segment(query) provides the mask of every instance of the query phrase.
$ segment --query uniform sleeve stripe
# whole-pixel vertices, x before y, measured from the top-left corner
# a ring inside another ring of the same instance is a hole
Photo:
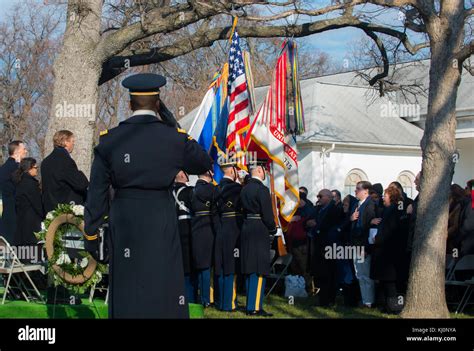
[[[95,235],[90,236],[86,234],[84,234],[84,237],[88,240],[96,240],[98,238],[97,234]]]

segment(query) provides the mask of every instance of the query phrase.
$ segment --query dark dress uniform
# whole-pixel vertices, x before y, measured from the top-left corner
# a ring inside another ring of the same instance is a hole
[[[84,173],[79,170],[76,163],[65,148],[61,147],[55,147],[51,153],[43,161],[41,167],[41,176],[43,191],[43,205],[46,213],[55,209],[58,204],[68,204],[72,202],[77,205],[83,205],[86,199],[88,184],[88,180]]]
[[[263,302],[265,283],[265,276],[269,274],[270,270],[270,235],[277,233],[272,208],[271,197],[268,189],[260,179],[250,178],[246,186],[244,186],[241,192],[241,198],[244,215],[244,220],[241,235],[241,260],[242,274],[246,275],[247,303],[246,309],[249,313],[263,310]]]
[[[178,218],[178,226],[182,251],[183,265],[185,281],[186,297],[188,302],[193,304],[196,300],[197,288],[197,279],[192,262],[192,248],[191,227],[192,225],[191,220],[192,216],[191,207],[192,196],[194,188],[183,183],[175,183],[173,192],[175,197],[177,218]]]
[[[110,253],[109,318],[187,318],[189,314],[185,296],[183,262],[174,200],[172,190],[175,176],[181,170],[191,174],[200,174],[211,168],[212,162],[206,151],[182,130],[178,130],[162,122],[150,110],[150,114],[136,114],[101,136],[99,144],[94,148],[94,159],[91,171],[91,180],[85,210],[85,225],[87,248],[91,251],[98,246],[97,230],[104,222],[104,217],[109,215],[109,229],[112,247]],[[156,90],[164,84],[164,76],[156,81],[154,74],[139,74],[126,79],[122,84],[130,89],[132,94]],[[111,184],[115,191],[109,210],[108,193]]]
[[[221,224],[216,236],[215,247],[215,267],[214,271],[218,280],[219,308],[225,311],[231,311],[236,309],[236,263],[241,261],[238,260],[240,245],[239,246],[240,233],[243,221],[240,197],[242,186],[231,179],[225,177],[220,180],[219,186],[220,194],[219,209]]]
[[[192,209],[193,213],[192,224],[192,242],[193,262],[197,272],[201,303],[205,306],[210,305],[212,301],[211,292],[211,269],[213,262],[214,244],[216,233],[219,227],[219,219],[217,202],[219,197],[219,191],[216,186],[199,178],[194,188],[192,199]]]
[[[11,156],[0,168],[0,193],[3,205],[3,212],[0,218],[0,235],[5,237],[5,239],[11,243],[13,240],[16,228],[15,196],[15,186],[11,179],[13,172],[18,169],[19,164]]]

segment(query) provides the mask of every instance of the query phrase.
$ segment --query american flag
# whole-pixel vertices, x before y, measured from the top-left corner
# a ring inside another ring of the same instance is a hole
[[[229,75],[228,84],[229,106],[229,112],[226,143],[228,151],[240,151],[244,149],[244,133],[248,130],[250,125],[249,110],[249,97],[247,87],[247,82],[244,61],[240,44],[240,39],[236,30],[232,38],[229,56]]]

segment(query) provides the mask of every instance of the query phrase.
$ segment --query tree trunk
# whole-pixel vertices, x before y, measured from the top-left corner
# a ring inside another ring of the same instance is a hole
[[[456,0],[449,4],[452,8],[445,8],[440,15],[426,21],[431,44],[431,56],[428,110],[424,134],[421,144],[423,154],[421,183],[411,265],[410,276],[405,308],[402,313],[403,318],[449,318],[445,295],[445,268],[448,219],[448,197],[456,160],[455,154],[456,148],[455,141],[456,119],[455,113],[457,92],[460,81],[461,64],[455,59],[455,54],[461,47],[463,36],[462,0]]]
[[[96,118],[98,111],[98,81],[102,67],[101,58],[96,56],[95,49],[100,37],[100,32],[102,5],[102,0],[68,0],[67,23],[61,51],[54,64],[54,72],[55,78],[51,115],[46,137],[46,154],[52,150],[52,139],[55,132],[62,129],[70,130],[75,134],[76,144],[72,155],[81,170],[89,177],[92,152],[93,136]]]

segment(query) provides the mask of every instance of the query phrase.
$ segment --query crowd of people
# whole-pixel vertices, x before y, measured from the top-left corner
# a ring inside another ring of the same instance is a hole
[[[299,206],[284,235],[288,249],[293,257],[289,274],[304,276],[308,292],[318,293],[320,306],[330,306],[335,304],[338,293],[342,292],[345,305],[372,307],[376,305],[388,312],[401,311],[406,291],[417,209],[418,197],[410,199],[398,182],[392,182],[384,191],[381,185],[362,181],[356,184],[355,196],[349,194],[342,198],[341,191],[325,189],[319,191],[314,205],[308,197],[308,190],[301,186]],[[247,292],[247,312],[268,315],[262,308],[266,277],[270,267],[270,240],[266,235],[254,236],[255,232],[276,233],[270,198],[265,194],[255,197],[265,176],[264,167],[253,167],[250,174],[244,174],[233,164],[222,164],[224,177],[218,186],[213,185],[213,174],[209,171],[200,175],[195,187],[188,186],[189,176],[182,170],[176,175],[173,193],[180,236],[187,302],[200,302],[206,307],[213,304],[223,311],[236,311],[236,294],[241,274],[247,278],[241,282]],[[35,159],[27,157],[28,151],[23,141],[12,141],[8,146],[9,158],[0,169],[3,215],[0,222],[0,232],[14,246],[29,246],[38,244],[34,232],[38,232],[47,212],[64,203],[85,204],[89,183],[70,155],[74,149],[75,137],[70,131],[62,130],[54,135],[54,150],[44,159],[41,169],[41,186],[38,180],[39,165]],[[471,206],[471,179],[464,189],[456,184],[452,184],[449,199],[449,220],[446,253],[460,257],[474,252],[473,212]],[[351,247],[362,250],[345,250],[342,257],[331,251]],[[420,173],[414,181],[418,191]],[[251,220],[252,215],[259,221]]]
[[[228,312],[238,311],[237,293],[246,294],[245,312],[249,315],[270,316],[263,308],[266,278],[270,273],[272,258],[270,253],[276,239],[284,236],[292,259],[290,274],[304,276],[307,290],[318,294],[320,306],[332,306],[342,288],[345,305],[380,306],[390,313],[403,308],[403,297],[406,291],[419,197],[411,200],[398,182],[393,182],[384,190],[381,184],[372,184],[367,181],[357,183],[354,196],[350,194],[342,198],[339,190],[319,190],[314,206],[308,197],[308,190],[301,186],[298,208],[284,234],[274,214],[274,206],[268,186],[267,168],[269,160],[256,160],[248,165],[248,172],[241,170],[232,159],[219,164],[223,177],[217,185],[214,178],[212,159],[196,141],[177,125],[175,120],[159,98],[159,89],[167,83],[165,77],[147,73],[127,77],[122,83],[129,91],[132,116],[109,131],[104,131],[96,147],[89,181],[71,156],[75,143],[74,133],[60,129],[53,137],[54,150],[40,164],[28,155],[26,144],[18,139],[8,144],[9,157],[0,170],[0,187],[3,203],[3,212],[0,222],[0,234],[14,246],[38,246],[36,236],[47,214],[61,204],[84,205],[84,246],[96,259],[101,245],[98,234],[107,224],[109,240],[109,318],[186,318],[189,314],[187,303],[194,302]],[[460,257],[474,252],[474,218],[470,200],[473,179],[464,188],[452,184],[449,199],[449,223],[446,253]],[[188,174],[199,176],[195,186],[190,186]],[[420,178],[418,173],[415,182],[418,191]]]
[[[85,203],[89,181],[84,173],[79,170],[71,155],[75,144],[75,138],[72,132],[65,130],[56,132],[53,139],[54,149],[43,161],[41,167],[41,185],[38,179],[40,166],[36,159],[28,157],[28,150],[25,143],[19,139],[8,143],[8,151],[9,157],[0,169],[0,190],[2,195],[3,211],[0,223],[0,233],[11,245],[18,246],[36,244],[37,240],[34,233],[41,231],[41,223],[48,212],[56,208],[57,204],[68,204],[72,202],[81,205]]]
[[[318,294],[321,307],[335,305],[337,293],[342,293],[345,305],[372,307],[376,305],[388,312],[401,311],[406,291],[417,209],[418,197],[410,199],[398,182],[393,182],[384,190],[382,185],[362,181],[356,184],[355,196],[349,194],[342,198],[341,191],[325,189],[319,191],[314,205],[308,197],[308,189],[301,186],[299,206],[284,235],[288,249],[293,257],[289,274],[304,276],[308,292]],[[269,272],[270,258],[267,252],[272,244],[266,235],[254,236],[255,232],[275,234],[277,230],[273,217],[270,197],[260,193],[259,186],[265,178],[265,167],[253,167],[250,174],[244,174],[233,164],[221,164],[224,176],[218,186],[213,185],[213,173],[209,171],[200,175],[194,187],[188,185],[188,175],[182,170],[176,175],[173,193],[180,236],[187,302],[200,302],[206,307],[214,304],[223,311],[236,311],[236,293],[240,281],[247,293],[247,312],[268,315],[263,309],[265,277]],[[54,150],[44,159],[41,169],[41,186],[38,180],[39,165],[35,159],[27,157],[28,151],[23,141],[12,141],[8,146],[9,158],[0,169],[3,215],[0,222],[0,232],[14,246],[29,246],[38,244],[34,232],[38,232],[47,212],[64,203],[85,204],[89,183],[70,155],[74,149],[75,137],[70,131],[62,130],[54,135]],[[446,253],[458,257],[474,253],[473,212],[471,206],[471,179],[464,188],[453,183],[449,197],[449,220]],[[420,173],[414,181],[418,191]],[[344,248],[342,257],[336,253],[338,248]],[[345,250],[356,247],[361,250]],[[247,278],[241,281],[241,275]]]
[[[304,276],[309,292],[317,292],[321,306],[329,306],[335,304],[337,293],[342,292],[345,305],[350,306],[360,305],[369,308],[376,306],[389,313],[397,313],[402,309],[406,292],[417,212],[418,196],[414,199],[409,198],[398,181],[392,182],[385,190],[380,183],[372,184],[367,181],[359,181],[355,189],[355,196],[349,194],[342,198],[340,191],[325,189],[319,190],[315,206],[308,198],[308,190],[304,187],[300,187],[300,201],[298,209],[285,235],[293,260],[289,270],[291,274]],[[471,191],[473,180],[469,180],[465,188],[453,183],[449,196],[449,221],[446,254],[456,258],[469,254],[474,254],[474,211],[471,206]],[[362,250],[341,250],[342,256],[330,251],[339,249],[358,248]],[[415,178],[416,188],[419,192],[420,173]]]
[[[0,190],[3,206],[2,215],[0,219],[0,233],[15,250],[18,257],[23,263],[38,263],[44,256],[35,233],[41,231],[42,224],[48,212],[54,209],[60,204],[68,204],[72,202],[79,205],[83,205],[86,199],[89,182],[84,173],[79,170],[71,155],[75,144],[75,135],[66,129],[56,132],[53,138],[54,149],[42,162],[40,172],[40,165],[35,158],[29,157],[26,143],[20,140],[14,140],[8,144],[8,158],[0,170]],[[59,292],[53,286],[49,286],[47,296],[49,302],[55,302],[70,301],[70,296],[66,289],[59,288]],[[33,275],[33,278],[40,287],[48,287],[47,278]],[[38,178],[41,174],[41,184]],[[76,303],[80,303],[79,297]]]

